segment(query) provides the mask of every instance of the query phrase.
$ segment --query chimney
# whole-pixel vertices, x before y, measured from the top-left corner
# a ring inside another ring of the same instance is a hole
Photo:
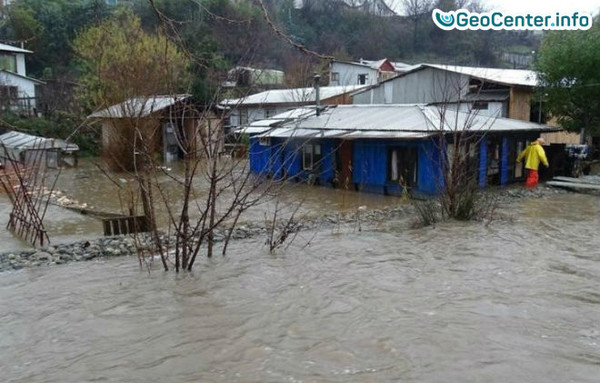
[[[314,78],[315,99],[316,109],[316,115],[319,116],[321,111],[320,89],[320,75],[318,75],[315,71]]]

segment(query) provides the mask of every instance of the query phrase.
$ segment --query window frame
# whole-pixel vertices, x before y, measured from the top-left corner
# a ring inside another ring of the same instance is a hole
[[[302,170],[314,172],[319,170],[322,159],[322,148],[320,143],[307,143],[302,146]]]
[[[277,114],[277,112],[276,108],[271,107],[269,108],[265,108],[265,119],[267,119],[271,118]]]
[[[239,111],[239,120],[240,126],[243,126],[248,124],[249,122],[249,114],[248,109],[244,108],[240,108]]]
[[[419,148],[414,146],[394,146],[388,148],[388,154],[387,165],[388,163],[387,181],[393,183],[398,183],[404,187],[413,188],[418,187],[419,183]],[[414,162],[414,167],[408,170],[412,172],[412,179],[401,182],[404,173],[402,163],[402,161],[407,159],[409,155],[413,156],[412,160],[409,159],[409,167],[413,165],[410,164]],[[394,152],[396,152],[396,163],[397,161],[396,170],[396,177],[394,177],[393,161],[394,157]],[[405,154],[401,156],[401,152],[405,152]]]
[[[472,109],[475,110],[488,110],[489,108],[489,102],[481,101],[477,101],[473,103]]]
[[[8,71],[13,73],[17,73],[18,70],[17,65],[17,58],[15,54],[0,53],[0,69]],[[4,62],[12,64],[13,65],[9,68],[2,64],[6,63]]]
[[[361,73],[357,75],[357,84],[360,85],[364,85],[368,84],[369,78],[369,77],[368,73]],[[364,82],[361,82],[361,77],[364,78]]]

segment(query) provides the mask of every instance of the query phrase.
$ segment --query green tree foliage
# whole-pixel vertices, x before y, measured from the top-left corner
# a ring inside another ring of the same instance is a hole
[[[187,90],[189,83],[186,69],[189,63],[188,57],[159,30],[152,34],[145,32],[142,28],[140,18],[124,7],[106,21],[96,26],[92,26],[77,36],[73,44],[74,49],[79,58],[81,73],[80,81],[83,86],[82,100],[93,109],[121,102],[132,97],[160,94],[171,94]]]
[[[557,31],[549,33],[544,38],[535,67],[540,73],[540,81],[543,87],[544,97],[546,101],[545,108],[552,117],[556,117],[561,125],[566,129],[573,131],[578,131],[582,128],[586,129],[588,133],[600,133],[600,25],[594,24],[591,29],[584,31]]]
[[[28,56],[28,72],[37,77],[50,77],[54,78],[65,75],[71,68],[70,63],[73,55],[71,43],[78,32],[89,25],[107,17],[109,11],[104,0],[15,0],[7,7],[8,22],[0,33],[9,40],[24,41],[27,49],[33,50],[35,54]]]

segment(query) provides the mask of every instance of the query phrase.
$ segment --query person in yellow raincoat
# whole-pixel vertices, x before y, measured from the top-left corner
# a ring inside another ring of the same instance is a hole
[[[525,157],[525,167],[527,170],[527,178],[525,184],[526,187],[532,189],[538,185],[539,179],[538,170],[540,161],[548,168],[549,164],[544,150],[542,146],[545,142],[541,137],[536,140],[529,144],[527,148],[520,153],[516,160],[519,164]]]

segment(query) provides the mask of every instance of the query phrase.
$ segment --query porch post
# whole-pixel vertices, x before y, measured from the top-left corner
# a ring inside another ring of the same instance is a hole
[[[503,137],[502,140],[501,149],[500,172],[500,185],[506,185],[508,181],[508,169],[509,157],[508,159],[509,153],[509,141],[507,137]]]
[[[485,137],[483,137],[480,142],[479,168],[479,187],[482,188],[486,187],[487,181],[487,161],[488,143],[488,139]]]

